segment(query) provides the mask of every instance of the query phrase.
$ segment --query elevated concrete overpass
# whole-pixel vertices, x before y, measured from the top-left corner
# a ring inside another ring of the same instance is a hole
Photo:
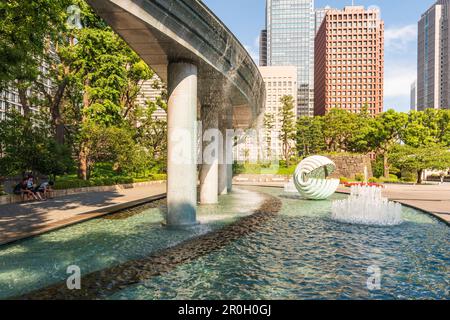
[[[196,224],[197,188],[197,135],[196,120],[201,119],[203,123],[203,129],[219,127],[225,136],[225,129],[238,128],[246,128],[252,126],[263,111],[265,96],[264,82],[258,68],[248,53],[236,38],[216,16],[200,0],[86,0],[94,9],[167,84],[169,96],[168,107],[168,175],[167,192],[168,208],[167,223],[171,226],[180,226]],[[230,163],[219,163],[218,159],[210,163],[202,165],[200,176],[200,202],[206,204],[216,203],[219,195],[228,191],[231,187],[232,172]],[[180,146],[184,146],[184,150],[180,150]]]

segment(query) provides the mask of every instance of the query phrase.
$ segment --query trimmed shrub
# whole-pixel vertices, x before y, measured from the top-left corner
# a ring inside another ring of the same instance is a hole
[[[397,182],[399,180],[398,176],[394,174],[390,174],[389,176],[389,180],[393,182]]]
[[[402,172],[402,175],[401,180],[407,182],[416,182],[417,180],[417,173],[413,172]]]
[[[391,173],[389,178],[381,177],[379,179],[380,182],[383,183],[398,183],[399,181],[399,179],[396,175],[392,174]]]
[[[340,182],[341,184],[345,184],[349,182],[349,179],[345,177],[340,177]]]
[[[150,181],[156,181],[167,180],[167,174],[154,174],[150,175]]]

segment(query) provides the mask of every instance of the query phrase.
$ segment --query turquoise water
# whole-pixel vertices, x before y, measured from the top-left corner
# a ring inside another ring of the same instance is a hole
[[[249,214],[260,206],[262,198],[256,193],[244,190],[237,190],[233,194],[221,197],[219,206],[206,206],[199,209],[198,220],[202,223],[188,231],[184,230],[168,230],[160,225],[164,221],[162,208],[150,208],[124,219],[112,220],[100,218],[52,232],[13,244],[0,247],[0,299],[19,295],[66,280],[68,276],[66,272],[69,265],[78,265],[83,275],[128,261],[145,257],[156,251],[173,246],[190,238],[201,235],[221,227],[234,221],[238,218]]]
[[[314,202],[296,199],[283,194],[280,189],[255,189],[275,195],[283,199],[283,208],[277,218],[268,222],[261,232],[251,234],[218,251],[203,257],[191,263],[182,265],[169,273],[128,288],[109,297],[113,299],[449,299],[450,282],[450,255],[449,250],[450,228],[435,219],[411,209],[403,208],[404,223],[400,226],[387,228],[360,226],[337,223],[330,219],[331,201]],[[380,271],[380,289],[369,290],[367,284],[368,277],[373,275],[367,272],[371,265]],[[333,199],[343,198],[337,194]]]
[[[341,224],[330,219],[331,200],[346,198],[338,194],[328,201],[306,201],[286,194],[280,189],[251,187],[223,197],[219,206],[201,207],[199,214],[200,226],[190,231],[170,230],[160,227],[163,217],[160,208],[146,209],[142,212],[120,220],[97,219],[4,247],[0,251],[0,298],[14,296],[67,279],[66,268],[70,265],[79,265],[83,274],[102,269],[133,259],[144,257],[160,249],[166,248],[195,236],[217,229],[249,213],[260,205],[262,199],[257,193],[265,193],[278,197],[284,202],[281,211],[274,219],[267,221],[259,231],[246,236],[219,250],[177,267],[170,272],[117,292],[109,299],[368,299],[449,299],[450,255],[449,250],[450,228],[432,217],[408,208],[403,208],[404,223],[399,226],[386,228]],[[368,268],[372,266],[380,269],[380,289],[372,290],[367,289]]]

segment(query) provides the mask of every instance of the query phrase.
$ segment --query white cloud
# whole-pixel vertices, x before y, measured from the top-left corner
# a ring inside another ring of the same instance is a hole
[[[410,63],[404,62],[406,61],[401,62],[397,60],[387,62],[385,66],[385,77],[384,92],[385,110],[392,108],[396,109],[398,111],[408,111],[410,108],[410,92],[411,84],[416,80],[417,76],[416,65],[413,59]]]
[[[257,48],[259,48],[260,42],[260,35],[259,35],[255,38],[253,46]]]
[[[410,66],[390,64],[386,66],[385,75],[385,82],[384,89],[386,97],[396,97],[405,96],[409,97],[411,84],[415,81],[416,77],[416,70],[414,65]]]
[[[411,24],[407,26],[387,28],[385,31],[385,45],[386,51],[396,51],[405,52],[410,49],[410,44],[417,40],[417,24]]]
[[[384,100],[385,104],[385,110],[392,108],[398,111],[408,111],[410,108],[410,92],[411,84],[416,80],[416,69],[414,64],[409,65],[403,64],[403,65],[394,62],[385,66]]]
[[[248,52],[257,65],[259,65],[259,42],[260,36],[258,35],[254,40],[252,45],[250,45],[244,44],[244,47]]]

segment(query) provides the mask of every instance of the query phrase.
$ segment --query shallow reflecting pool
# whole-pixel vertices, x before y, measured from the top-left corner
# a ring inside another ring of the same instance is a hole
[[[6,297],[30,291],[66,279],[65,268],[72,264],[79,265],[84,272],[102,269],[128,260],[146,256],[155,251],[218,228],[232,222],[256,209],[261,201],[260,193],[266,193],[281,199],[283,206],[278,215],[266,221],[261,228],[222,248],[188,263],[179,265],[172,271],[126,288],[109,297],[111,299],[368,299],[448,299],[450,284],[450,254],[449,250],[450,228],[432,217],[408,208],[403,208],[403,224],[393,227],[372,227],[344,224],[330,220],[331,200],[344,199],[345,195],[334,195],[330,201],[307,201],[284,193],[282,189],[248,187],[221,198],[221,205],[217,207],[203,207],[199,215],[202,225],[192,231],[169,231],[159,226],[162,219],[160,208],[147,209],[142,212],[115,220],[99,219],[71,227],[0,249],[0,297]],[[367,279],[378,279],[379,272],[380,287],[368,289]]]
[[[368,299],[419,299],[430,298],[440,299],[449,298],[450,278],[450,254],[449,250],[450,228],[435,219],[411,209],[403,208],[404,223],[398,227],[386,228],[360,226],[338,223],[330,219],[331,201],[303,201],[283,193],[280,189],[252,188],[280,197],[283,201],[283,209],[277,217],[266,224],[263,231],[251,234],[218,251],[201,258],[194,262],[180,266],[174,271],[129,288],[112,296],[113,299]],[[378,269],[381,273],[380,290],[368,290],[367,281]],[[336,194],[335,199],[344,197]]]
[[[199,208],[198,220],[202,223],[188,231],[178,230],[169,230],[162,227],[164,207],[164,201],[159,202],[137,212],[133,210],[82,223],[13,244],[0,247],[0,299],[23,294],[67,279],[67,267],[73,265],[79,266],[83,274],[113,266],[131,260],[145,257],[156,251],[173,246],[188,239],[201,235],[224,226],[243,216],[250,214],[259,207],[262,199],[258,193],[245,190],[236,190],[233,194],[221,197],[219,206],[207,206]]]

